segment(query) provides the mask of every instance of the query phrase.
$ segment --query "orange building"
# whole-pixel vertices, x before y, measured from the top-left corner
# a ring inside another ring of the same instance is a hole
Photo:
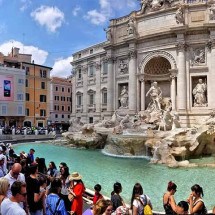
[[[28,63],[24,62],[22,64],[22,68],[25,69],[26,73],[26,80],[25,85],[26,83],[26,118],[25,116],[24,126],[28,126],[28,127],[32,126],[41,127],[46,127],[48,124],[49,115],[50,111],[50,72],[52,68],[32,63]]]

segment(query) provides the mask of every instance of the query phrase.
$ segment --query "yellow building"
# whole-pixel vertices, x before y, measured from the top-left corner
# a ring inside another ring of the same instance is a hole
[[[24,62],[22,64],[22,68],[25,69],[26,73],[26,115],[24,123],[24,126],[28,126],[28,127],[32,126],[41,127],[46,127],[48,124],[49,115],[50,111],[50,72],[52,68],[32,63],[28,63]]]

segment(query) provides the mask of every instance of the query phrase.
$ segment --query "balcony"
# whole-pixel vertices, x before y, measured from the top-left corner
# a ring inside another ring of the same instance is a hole
[[[96,105],[94,104],[89,104],[88,107],[88,112],[95,112],[96,110]]]
[[[82,113],[83,111],[83,105],[76,105],[76,113]]]

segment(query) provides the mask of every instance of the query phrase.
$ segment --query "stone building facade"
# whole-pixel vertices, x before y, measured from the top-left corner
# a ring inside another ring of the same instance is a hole
[[[162,98],[171,98],[172,106],[172,111],[177,111],[180,117],[182,124],[191,125],[198,123],[204,118],[206,118],[215,107],[215,9],[215,5],[214,1],[191,1],[149,0],[141,0],[141,10],[131,12],[129,15],[119,18],[111,20],[109,26],[106,30],[107,37],[107,41],[87,48],[78,52],[73,54],[73,96],[74,100],[73,105],[73,109],[71,117],[79,118],[84,122],[94,122],[98,120],[110,118],[116,110],[123,115],[127,114],[133,116],[140,111],[146,110],[150,101],[150,97],[145,95],[150,88],[152,83],[156,81],[162,92]]]

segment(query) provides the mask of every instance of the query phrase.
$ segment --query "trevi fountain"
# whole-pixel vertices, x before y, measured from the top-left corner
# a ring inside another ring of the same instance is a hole
[[[209,156],[215,154],[215,132],[214,128],[215,122],[215,110],[211,110],[210,116],[202,121],[201,125],[190,127],[181,127],[180,122],[180,118],[177,112],[172,110],[171,98],[162,98],[162,92],[156,81],[154,81],[145,96],[150,96],[150,102],[146,110],[138,112],[134,117],[130,117],[126,112],[126,107],[129,99],[126,88],[122,89],[121,96],[122,94],[121,100],[122,106],[119,111],[123,116],[119,115],[118,111],[115,112],[110,120],[104,120],[91,124],[84,124],[78,119],[71,120],[70,131],[63,134],[69,141],[72,146],[76,146],[88,148],[95,148],[99,149],[104,148],[103,153],[113,156],[134,157],[144,157],[150,160],[151,163],[155,163],[168,165],[170,167],[180,167],[178,166],[190,167],[198,165],[194,163],[190,164],[188,159],[204,156]],[[206,99],[206,84],[200,79],[199,81],[193,90],[196,105],[201,106],[205,105]],[[207,166],[215,166],[215,164],[212,163]]]

